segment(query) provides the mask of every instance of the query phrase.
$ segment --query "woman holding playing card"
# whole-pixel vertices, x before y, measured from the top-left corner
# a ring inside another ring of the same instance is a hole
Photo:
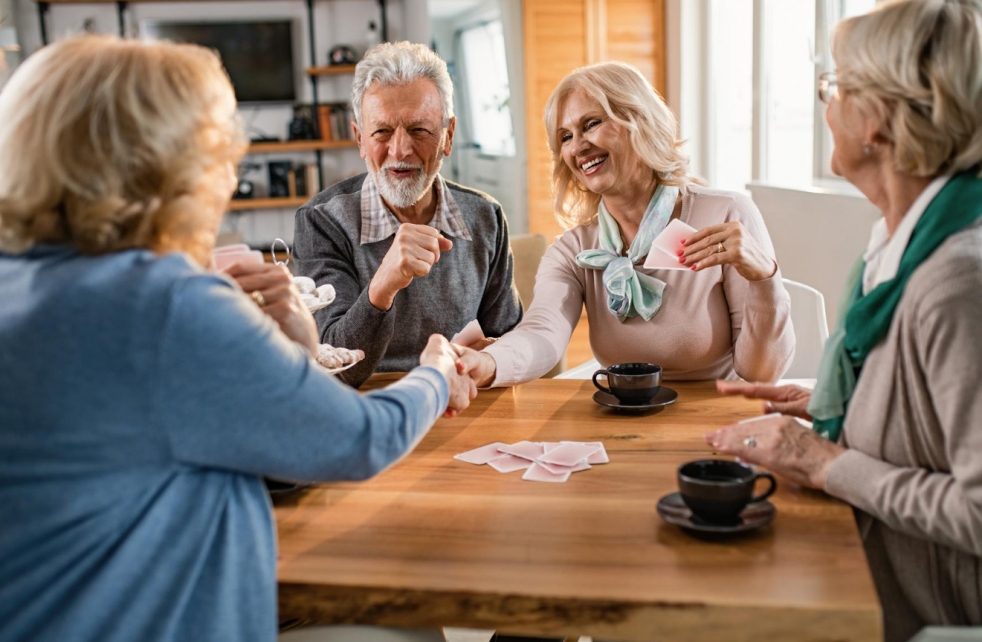
[[[286,480],[356,480],[370,477],[409,452],[441,414],[466,408],[476,389],[458,370],[457,352],[445,338],[434,335],[420,357],[420,366],[394,385],[362,395],[336,380],[313,360],[318,343],[315,323],[282,269],[247,265],[237,274],[257,296],[247,296],[229,277],[204,270],[235,183],[235,166],[246,149],[231,83],[216,53],[198,46],[83,35],[42,48],[16,70],[0,97],[0,530],[0,640],[240,640],[273,642],[277,634],[275,526],[263,475]]]
[[[674,115],[638,70],[621,62],[607,62],[575,70],[558,85],[547,103],[545,121],[554,163],[553,177],[557,217],[568,230],[548,249],[537,272],[534,301],[518,327],[480,353],[468,353],[465,360],[478,362],[472,373],[479,386],[513,385],[545,374],[562,357],[585,304],[589,321],[591,347],[599,363],[646,362],[662,365],[664,379],[739,378],[772,381],[778,379],[792,361],[794,342],[789,301],[762,217],[750,199],[740,194],[705,188],[691,174]]]
[[[720,382],[720,391],[766,400],[766,410],[785,414],[725,428],[706,437],[714,448],[766,467],[805,486],[821,489],[853,505],[884,612],[885,640],[902,642],[926,625],[982,625],[982,405],[979,364],[982,357],[982,79],[982,0],[901,0],[882,4],[870,13],[843,21],[836,30],[832,48],[838,73],[823,75],[818,86],[834,141],[831,169],[858,187],[882,213],[864,256],[857,262],[846,287],[845,312],[826,346],[814,392],[790,386]],[[813,421],[811,430],[797,419]]]

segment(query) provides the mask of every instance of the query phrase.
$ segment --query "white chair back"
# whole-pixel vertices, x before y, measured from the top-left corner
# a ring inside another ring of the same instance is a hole
[[[823,295],[817,290],[809,286],[784,278],[783,283],[790,296],[791,304],[791,317],[796,339],[795,354],[792,363],[782,378],[789,379],[810,379],[816,377],[825,343],[829,335]]]

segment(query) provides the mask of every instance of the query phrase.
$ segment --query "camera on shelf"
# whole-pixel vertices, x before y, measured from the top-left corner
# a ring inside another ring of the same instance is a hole
[[[293,110],[293,118],[289,124],[288,135],[288,140],[313,140],[318,138],[317,131],[314,120],[312,106],[304,104],[296,104]]]

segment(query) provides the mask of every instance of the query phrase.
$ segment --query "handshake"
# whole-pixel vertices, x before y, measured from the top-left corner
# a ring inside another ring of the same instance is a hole
[[[493,358],[486,353],[476,351],[489,344],[494,339],[484,339],[469,347],[453,343],[441,335],[433,333],[420,356],[420,365],[432,367],[441,372],[448,383],[450,395],[449,403],[444,415],[451,419],[469,406],[470,401],[476,397],[478,387],[488,385],[493,381],[496,368]]]

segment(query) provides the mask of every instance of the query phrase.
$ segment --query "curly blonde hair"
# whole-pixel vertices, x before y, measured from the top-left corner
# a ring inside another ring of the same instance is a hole
[[[229,197],[220,176],[245,153],[246,143],[236,113],[233,89],[217,55],[199,46],[130,41],[108,36],[84,36],[67,39],[38,51],[17,69],[0,95],[0,214],[0,251],[19,253],[37,244],[68,244],[84,254],[97,255],[133,248],[147,248],[160,252],[185,250],[200,260],[210,248]]]
[[[553,162],[554,207],[557,219],[567,229],[592,222],[596,218],[600,195],[590,192],[575,176],[562,157],[558,122],[567,99],[575,90],[581,90],[598,102],[610,118],[628,130],[632,147],[661,184],[682,186],[703,181],[689,174],[689,157],[681,149],[685,141],[679,140],[677,120],[667,105],[639,70],[623,62],[603,62],[574,70],[560,82],[547,101],[544,119]]]
[[[869,13],[844,20],[836,28],[833,44],[839,87],[844,98],[856,101],[857,106],[882,121],[886,130],[881,133],[893,143],[893,164],[896,171],[913,176],[928,177],[978,167],[982,161],[982,56],[982,0],[894,0],[879,5]]]

